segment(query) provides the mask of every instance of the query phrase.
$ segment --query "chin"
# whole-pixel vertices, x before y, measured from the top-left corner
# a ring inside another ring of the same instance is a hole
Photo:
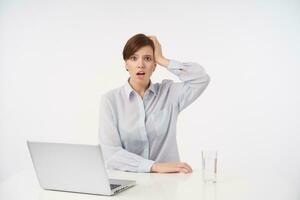
[[[133,80],[138,83],[147,83],[151,80],[148,78],[149,79],[145,78],[143,79],[135,78]]]

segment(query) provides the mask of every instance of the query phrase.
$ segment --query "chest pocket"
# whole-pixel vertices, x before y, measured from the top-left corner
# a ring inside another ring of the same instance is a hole
[[[170,114],[168,109],[167,108],[153,113],[152,113],[149,120],[150,120],[153,127],[155,131],[156,135],[161,136],[165,135],[167,133],[169,125],[170,119]]]

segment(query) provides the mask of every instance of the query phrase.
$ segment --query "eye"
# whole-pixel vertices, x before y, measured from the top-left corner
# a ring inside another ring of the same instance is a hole
[[[149,56],[148,56],[146,57],[145,58],[146,61],[151,61],[153,59]]]
[[[136,56],[132,56],[131,55],[130,60],[135,61],[136,61],[137,57]]]

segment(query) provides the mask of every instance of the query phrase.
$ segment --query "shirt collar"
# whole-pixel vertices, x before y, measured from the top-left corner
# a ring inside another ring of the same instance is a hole
[[[131,95],[134,91],[134,90],[129,83],[129,78],[124,86],[125,93],[127,98],[128,97],[129,100]],[[153,84],[151,80],[150,81],[150,85],[148,89],[147,90],[151,91],[155,96],[157,93],[155,85]]]

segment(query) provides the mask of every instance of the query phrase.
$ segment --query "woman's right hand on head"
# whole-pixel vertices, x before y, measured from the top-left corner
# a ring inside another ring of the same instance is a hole
[[[153,41],[155,50],[154,52],[155,62],[160,65],[164,67],[167,67],[169,64],[170,60],[166,58],[163,56],[161,44],[159,42],[156,36],[150,35],[146,36]]]
[[[151,172],[164,173],[191,173],[192,171],[192,169],[187,163],[183,162],[167,162],[163,163],[154,163],[151,168]]]

